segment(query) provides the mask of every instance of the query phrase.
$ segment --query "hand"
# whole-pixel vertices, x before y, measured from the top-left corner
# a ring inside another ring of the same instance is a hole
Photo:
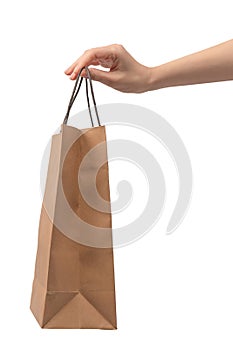
[[[109,72],[94,68],[90,68],[90,71],[92,79],[101,82],[119,91],[131,93],[141,93],[148,90],[148,84],[150,77],[150,68],[139,63],[128,53],[122,45],[114,44],[108,46],[95,48],[85,51],[83,55],[76,60],[65,72],[65,74],[69,75],[71,80],[76,79],[79,71],[82,67],[92,65],[97,66],[99,65],[105,68],[109,68]],[[86,77],[86,73],[83,69],[81,76]]]

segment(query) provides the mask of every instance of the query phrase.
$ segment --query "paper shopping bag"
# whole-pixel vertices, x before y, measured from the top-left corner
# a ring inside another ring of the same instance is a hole
[[[59,134],[53,135],[45,190],[41,211],[39,227],[38,244],[30,308],[41,328],[83,328],[116,329],[116,313],[111,218],[111,212],[107,155],[105,126],[100,126],[98,113],[96,107],[90,73],[86,67],[99,126],[81,130],[66,124],[72,106],[82,84],[81,70],[75,84],[66,115]],[[91,120],[93,124],[89,101],[87,80],[85,78],[88,104]]]

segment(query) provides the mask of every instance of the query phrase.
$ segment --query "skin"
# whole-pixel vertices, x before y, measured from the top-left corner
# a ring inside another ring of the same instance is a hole
[[[141,64],[132,57],[122,45],[115,44],[107,46],[90,49],[84,52],[65,72],[71,80],[75,80],[80,69],[85,66],[101,66],[108,69],[108,71],[104,71],[100,69],[90,68],[91,75],[92,79],[100,82],[122,92],[135,93],[142,93],[148,91],[155,90],[167,87],[206,83],[222,81],[233,80],[233,40],[228,41],[212,47],[192,54],[155,67],[148,67]],[[81,75],[86,77],[84,70]]]

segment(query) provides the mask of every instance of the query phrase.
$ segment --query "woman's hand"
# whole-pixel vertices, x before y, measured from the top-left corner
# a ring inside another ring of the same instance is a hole
[[[79,71],[82,67],[92,65],[97,66],[99,65],[105,68],[109,68],[109,72],[94,68],[90,68],[91,75],[92,79],[103,83],[117,90],[130,93],[140,93],[148,91],[150,76],[150,68],[139,63],[128,53],[122,45],[114,44],[107,46],[90,49],[84,52],[82,56],[77,59],[65,72],[65,74],[69,75],[71,80],[76,79]],[[86,77],[85,69],[83,70],[81,76]]]
[[[91,49],[86,51],[83,55],[68,68],[65,72],[71,79],[75,79],[80,69],[85,66],[92,65],[101,65],[102,67],[109,68],[109,72],[91,68],[91,72],[92,78],[120,91],[125,92],[139,93],[168,87],[215,82],[220,81],[233,80],[233,39],[212,47],[172,61],[161,65],[149,68],[139,63],[125,50],[123,46],[114,44],[109,46]],[[85,76],[85,71],[83,71],[81,76]]]

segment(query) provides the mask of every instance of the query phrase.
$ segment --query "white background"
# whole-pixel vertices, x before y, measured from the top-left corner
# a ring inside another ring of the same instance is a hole
[[[0,81],[1,85],[1,269],[1,343],[5,342],[4,349],[12,349],[19,346],[25,349],[52,349],[77,348],[94,349],[144,348],[164,350],[176,348],[180,350],[205,349],[233,349],[233,284],[232,280],[233,260],[232,248],[233,176],[232,158],[233,140],[233,125],[232,82],[173,88],[138,95],[121,93],[95,82],[96,97],[99,104],[114,102],[138,104],[156,111],[170,122],[183,139],[192,161],[194,180],[193,196],[189,211],[181,226],[170,237],[164,234],[170,213],[166,209],[160,223],[142,239],[133,244],[115,251],[115,262],[118,326],[118,331],[82,330],[41,330],[30,312],[29,307],[37,243],[37,233],[41,203],[39,183],[40,164],[43,150],[50,136],[62,121],[73,85],[63,72],[85,49],[115,43],[122,43],[132,55],[143,64],[153,66],[205,48],[232,38],[232,2],[211,0],[201,1],[168,0],[135,2],[119,0],[115,2],[103,1],[82,2],[78,1],[15,1],[2,2],[0,11],[1,49]],[[168,175],[169,188],[177,187],[177,179],[174,175],[174,187]]]

